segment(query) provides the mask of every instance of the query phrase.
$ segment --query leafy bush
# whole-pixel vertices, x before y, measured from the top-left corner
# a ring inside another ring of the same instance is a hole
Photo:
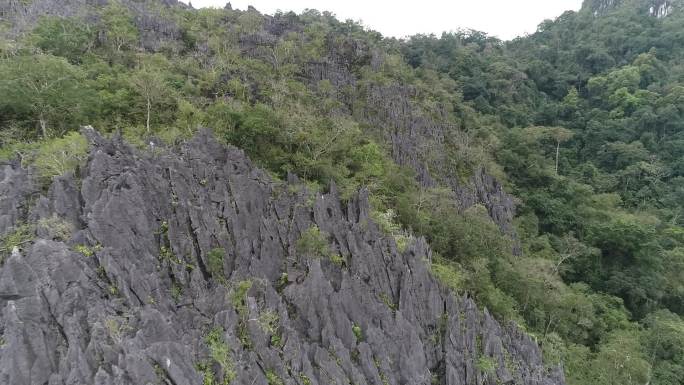
[[[323,232],[315,225],[313,225],[303,232],[296,244],[297,252],[306,256],[314,258],[319,258],[330,257],[331,252],[327,238],[328,237],[327,233]]]
[[[35,238],[35,229],[33,225],[27,224],[17,224],[8,232],[0,238],[0,256],[11,253],[15,247],[19,248],[26,244],[30,243]]]
[[[457,293],[466,288],[466,280],[462,272],[460,267],[438,257],[433,259],[431,266],[432,274],[443,284]]]
[[[209,350],[211,360],[219,365],[223,374],[223,380],[219,383],[215,383],[215,375],[209,366],[210,365],[205,365],[201,368],[204,375],[204,384],[207,385],[226,385],[231,383],[237,376],[235,365],[231,356],[231,351],[224,338],[224,330],[220,327],[215,327],[209,332],[205,338],[205,342]]]
[[[357,341],[357,343],[363,341],[363,332],[360,326],[354,323],[352,326],[352,331]]]
[[[78,63],[83,59],[83,54],[91,48],[95,42],[95,33],[89,24],[83,20],[79,20],[70,18],[52,17],[45,17],[41,19],[29,38],[32,43],[43,51],[56,56],[61,56],[66,58],[73,63]]]
[[[495,372],[497,366],[495,361],[490,357],[484,356],[484,355],[479,357],[476,363],[476,366],[479,370],[487,375],[492,374]]]
[[[247,299],[247,293],[252,286],[253,282],[249,280],[245,280],[240,282],[232,288],[230,299],[238,314],[239,320],[238,318],[237,333],[238,337],[244,349],[252,349],[252,344],[249,331],[247,327],[248,318]]]
[[[91,248],[86,245],[78,244],[76,245],[75,245],[73,249],[84,256],[88,257],[92,257],[95,253],[95,251]]]
[[[61,138],[54,139],[43,143],[38,149],[32,164],[36,169],[41,178],[48,180],[55,176],[63,175],[68,172],[74,172],[79,165],[87,158],[88,152],[88,144],[85,138],[80,133],[72,132]]]
[[[224,271],[224,266],[225,250],[221,248],[214,248],[207,253],[207,268],[209,272],[212,276],[216,278],[223,277]]]
[[[0,109],[3,122],[10,121],[15,125],[24,128],[30,139],[46,139],[72,130],[82,124],[93,111],[97,99],[86,82],[86,76],[81,67],[72,65],[62,58],[49,55],[35,55],[31,56],[17,55],[5,60],[0,60],[0,87],[3,91],[0,95]]]
[[[266,377],[268,384],[269,385],[283,385],[285,384],[283,380],[272,370],[267,370],[266,373]]]
[[[55,215],[45,218],[40,219],[37,224],[37,228],[47,232],[51,238],[60,241],[66,241],[70,239],[71,235],[74,230],[74,226],[69,222]]]

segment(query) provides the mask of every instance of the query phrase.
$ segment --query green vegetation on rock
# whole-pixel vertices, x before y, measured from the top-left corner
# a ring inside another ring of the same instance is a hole
[[[372,206],[370,216],[384,234],[393,237],[400,252],[410,253],[413,236],[424,236],[435,253],[429,268],[446,286],[460,293],[468,291],[500,320],[514,321],[540,341],[549,366],[562,361],[569,385],[651,384],[678,385],[684,377],[684,319],[684,71],[683,14],[678,10],[660,20],[644,12],[643,1],[629,1],[595,15],[589,7],[541,23],[536,33],[506,43],[476,31],[460,31],[436,36],[420,35],[403,40],[386,38],[351,21],[341,22],[328,13],[276,14],[274,25],[295,25],[267,45],[249,41],[267,27],[258,12],[221,9],[165,8],[164,16],[179,28],[173,42],[161,41],[152,48],[144,44],[134,11],[114,0],[104,7],[92,5],[93,19],[41,17],[32,30],[14,37],[0,29],[0,160],[19,158],[45,182],[58,175],[76,171],[87,156],[87,141],[77,130],[87,124],[109,134],[119,132],[129,141],[145,148],[153,136],[171,145],[208,126],[223,143],[241,147],[255,163],[283,181],[292,172],[319,191],[334,183],[343,200],[353,199],[360,188],[367,188]],[[313,225],[296,241],[296,252],[311,258],[325,258],[342,267],[347,261],[331,249],[327,234]],[[517,211],[511,224],[490,204],[502,196],[463,193],[483,175],[496,177],[495,188],[514,194]],[[238,332],[242,345],[249,346],[245,297],[253,282],[244,280],[233,287],[230,299],[241,319]],[[32,241],[35,225],[19,225],[1,237],[0,256]],[[216,248],[206,254],[207,271],[223,281],[225,250]],[[209,349],[224,357],[220,339],[212,334]],[[209,366],[203,365],[205,385],[218,382]],[[168,244],[160,249],[162,260],[176,260]],[[95,250],[76,244],[73,249],[88,257]],[[269,385],[282,382],[273,371],[268,373]],[[261,326],[278,329],[269,315]],[[54,238],[66,240],[68,230],[54,232]]]

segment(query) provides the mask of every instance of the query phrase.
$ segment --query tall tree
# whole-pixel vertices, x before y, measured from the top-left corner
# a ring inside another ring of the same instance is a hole
[[[79,68],[70,64],[64,59],[49,55],[37,55],[33,56],[17,56],[0,62],[0,91],[0,111],[4,111],[12,119],[21,123],[37,123],[40,135],[44,138],[49,137],[57,128],[73,122],[83,116],[91,99],[87,97],[89,91],[85,84],[85,75]]]
[[[573,132],[567,129],[560,127],[554,127],[550,129],[550,135],[556,143],[555,164],[555,171],[558,175],[560,152],[560,148],[561,144],[569,140],[573,137]]]
[[[138,39],[138,30],[133,22],[133,18],[130,10],[117,0],[110,2],[108,6],[102,11],[102,20],[104,27],[104,32],[108,41],[117,52],[121,51],[124,48],[132,46]]]
[[[33,31],[29,39],[37,47],[46,53],[67,58],[72,63],[78,63],[84,53],[91,49],[94,43],[95,35],[89,24],[81,20],[55,17],[46,17],[41,20]]]
[[[165,78],[165,72],[167,63],[164,58],[158,55],[152,56],[142,56],[140,64],[136,71],[131,75],[131,84],[138,94],[143,98],[145,105],[145,126],[148,134],[151,130],[151,120],[154,109],[159,107],[167,98],[172,98],[175,93],[168,83]]]

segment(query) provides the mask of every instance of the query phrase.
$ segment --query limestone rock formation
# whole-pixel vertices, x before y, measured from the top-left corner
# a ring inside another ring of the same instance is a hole
[[[21,167],[19,160],[15,160],[7,164],[0,163],[0,234],[3,234],[24,215],[28,212],[27,199],[33,190],[32,184],[27,170]]]
[[[383,235],[370,218],[367,194],[363,191],[344,205],[332,185],[326,194],[311,193],[293,175],[288,182],[272,180],[267,173],[253,166],[240,149],[219,145],[206,131],[174,150],[137,151],[116,137],[107,140],[91,130],[84,130],[93,147],[81,175],[56,177],[45,196],[27,188],[28,173],[15,163],[0,169],[0,233],[28,219],[39,222],[46,217],[67,224],[72,233],[58,237],[47,231],[37,231],[35,239],[6,257],[0,270],[0,383],[11,385],[48,384],[154,384],[199,385],[209,376],[217,383],[256,385],[279,384],[446,384],[519,384],[560,385],[564,382],[560,368],[546,369],[535,341],[512,325],[501,325],[466,296],[458,298],[439,285],[429,274],[430,250],[423,239],[415,239],[401,251],[390,236]],[[314,248],[302,241],[313,234],[324,240]],[[32,206],[10,207],[8,197]]]
[[[582,8],[591,12],[596,16],[601,15],[616,9],[622,6],[631,6],[636,8],[638,12],[659,18],[663,18],[668,16],[678,9],[684,8],[684,3],[680,0],[585,0]]]
[[[17,36],[32,29],[41,17],[47,16],[64,17],[78,17],[88,22],[97,22],[97,16],[93,11],[94,7],[100,7],[108,5],[110,0],[2,0],[0,4],[0,21],[8,20],[11,27],[9,33],[11,37]],[[122,0],[121,3],[129,9],[139,30],[142,48],[155,52],[165,49],[177,50],[180,46],[181,31],[174,21],[167,17],[164,17],[160,7],[188,7],[177,0],[142,0]]]

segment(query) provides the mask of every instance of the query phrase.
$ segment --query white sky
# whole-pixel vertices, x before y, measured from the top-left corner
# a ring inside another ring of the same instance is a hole
[[[444,31],[450,31],[465,28],[475,29],[506,40],[529,33],[533,33],[539,23],[546,19],[553,19],[567,10],[578,10],[583,0],[424,0],[420,1],[390,0],[230,0],[234,9],[247,9],[247,5],[252,5],[262,13],[273,14],[276,10],[300,12],[307,8],[333,12],[341,20],[351,19],[362,22],[366,26],[381,33],[386,36],[403,37],[419,33],[434,33],[439,35]],[[227,0],[191,0],[194,7],[223,7]]]

